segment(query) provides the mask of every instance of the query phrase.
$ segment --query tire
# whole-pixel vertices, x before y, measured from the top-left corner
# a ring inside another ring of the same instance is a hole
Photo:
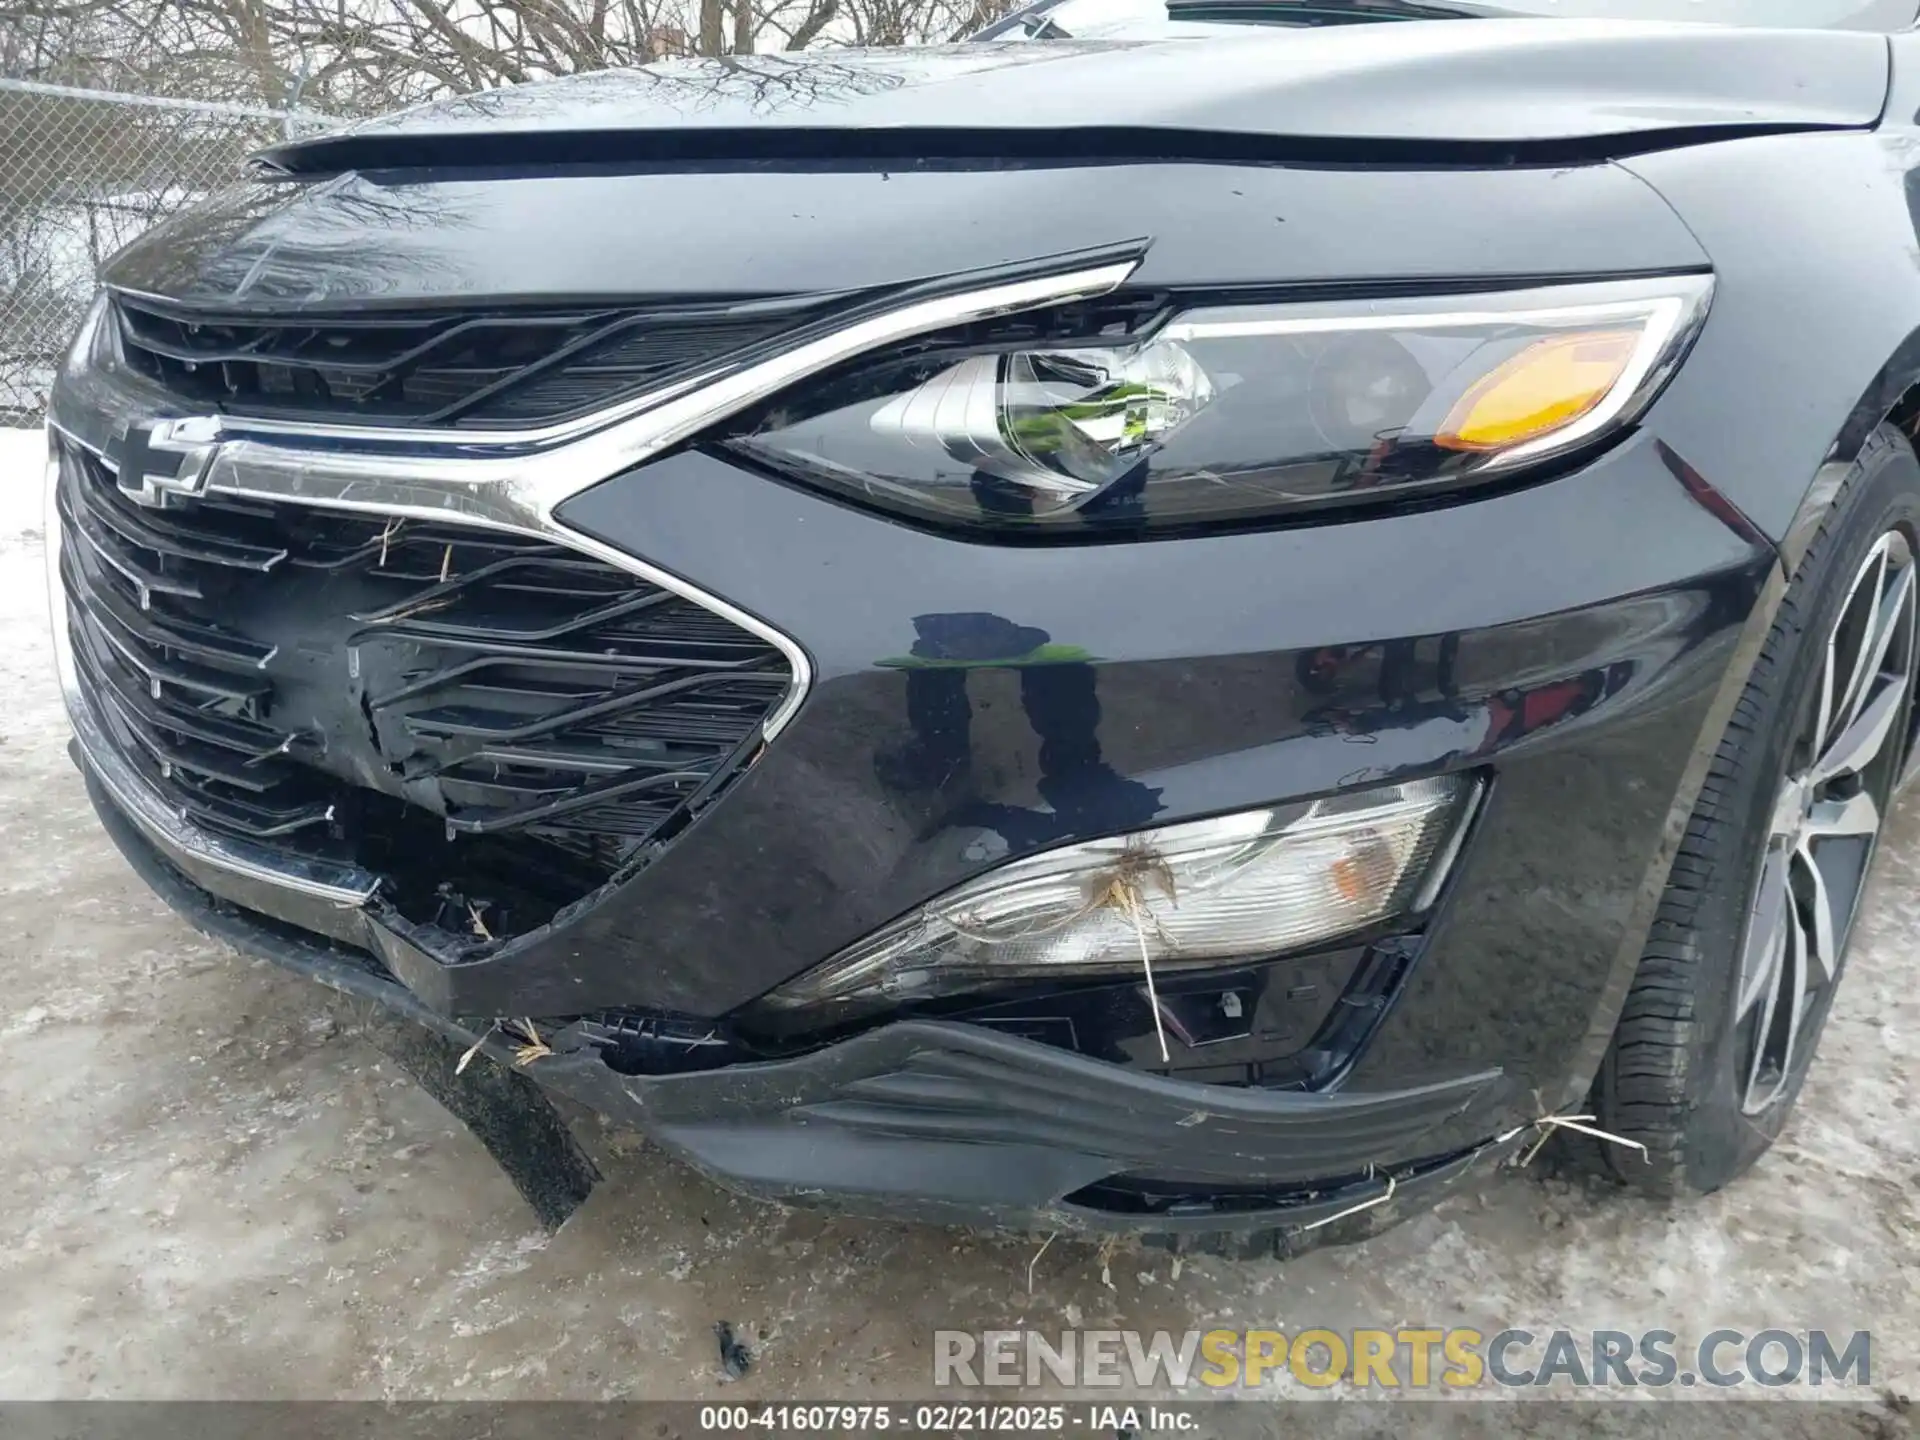
[[[1605,1167],[1633,1187],[1665,1196],[1712,1192],[1746,1172],[1777,1138],[1804,1082],[1845,963],[1853,916],[1879,831],[1861,836],[1863,796],[1883,819],[1903,761],[1913,699],[1915,552],[1920,531],[1920,464],[1904,434],[1885,424],[1876,431],[1843,483],[1790,583],[1703,785],[1591,1098],[1601,1128],[1646,1147],[1646,1160],[1623,1145],[1598,1145]],[[1859,770],[1807,785],[1841,758],[1834,736],[1859,745],[1888,710],[1885,742]],[[1843,674],[1863,674],[1857,707],[1844,694],[1829,706],[1827,731],[1816,735],[1824,689],[1848,690]],[[1849,664],[1885,633],[1889,660],[1869,673]]]

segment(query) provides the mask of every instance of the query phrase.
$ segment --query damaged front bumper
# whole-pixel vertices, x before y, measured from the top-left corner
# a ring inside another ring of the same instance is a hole
[[[523,1072],[541,1086],[640,1132],[729,1189],[767,1199],[885,1218],[1023,1231],[1150,1232],[1160,1235],[1277,1227],[1303,1233],[1349,1216],[1371,1228],[1439,1198],[1507,1149],[1501,1140],[1435,1150],[1427,1142],[1443,1127],[1491,1133],[1510,1096],[1497,1069],[1393,1091],[1325,1095],[1198,1084],[1132,1071],[975,1025],[904,1019],[795,1057],[678,1074],[622,1075],[588,1047],[541,1057]],[[195,881],[232,872],[192,870],[193,856],[167,850],[81,764],[105,830],[145,882],[196,928],[441,1037],[440,1070],[460,1048],[477,1047],[510,1068],[515,1048],[509,1039],[436,1012],[356,949],[226,900]],[[592,1175],[543,1122],[513,1125],[503,1138],[498,1116],[465,1115],[543,1217],[556,1224],[589,1189]],[[464,1108],[442,1074],[433,1088],[459,1114]]]

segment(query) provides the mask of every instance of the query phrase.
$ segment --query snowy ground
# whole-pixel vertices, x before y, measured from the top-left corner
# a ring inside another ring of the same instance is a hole
[[[1364,1245],[1280,1266],[1119,1254],[1105,1284],[1095,1252],[941,1231],[818,1218],[736,1200],[628,1137],[594,1136],[608,1179],[560,1234],[546,1237],[474,1140],[353,1034],[315,988],[194,936],[137,882],[95,827],[68,759],[46,643],[38,434],[0,432],[0,1107],[10,1169],[0,1205],[0,1397],[869,1397],[926,1394],[934,1327],[1110,1327],[1434,1325],[1667,1328],[1695,1338],[1718,1325],[1873,1330],[1874,1391],[1920,1393],[1920,1074],[1913,1057],[1920,1038],[1920,805],[1902,811],[1821,1060],[1786,1139],[1748,1180],[1705,1202],[1677,1208],[1515,1176]],[[732,1321],[760,1356],[747,1378],[722,1390],[711,1326]],[[1891,1400],[1864,1432],[1900,1436],[1910,1425]],[[1675,1434],[1700,1434],[1698,1406]]]
[[[43,478],[46,443],[42,431],[0,429],[0,541],[13,545],[39,538],[43,523]]]

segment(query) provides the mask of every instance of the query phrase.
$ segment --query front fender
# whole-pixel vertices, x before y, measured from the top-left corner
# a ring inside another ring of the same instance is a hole
[[[1906,127],[1876,132],[1756,138],[1638,157],[1623,163],[1663,195],[1699,240],[1717,274],[1712,312],[1686,364],[1643,423],[1777,544],[1790,575],[1824,515],[1835,487],[1820,480],[1845,473],[1874,429],[1920,378],[1920,133]]]

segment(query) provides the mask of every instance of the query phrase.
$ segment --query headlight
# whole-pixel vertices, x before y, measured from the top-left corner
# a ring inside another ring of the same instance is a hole
[[[1383,787],[1318,801],[1250,811],[1056,849],[1012,862],[919,909],[767,997],[774,1007],[892,1004],[947,995],[1025,978],[1069,979],[1140,971],[1144,957],[1157,967],[1188,966],[1297,950],[1340,937],[1420,907],[1439,879],[1473,785],[1458,776]]]
[[[790,476],[884,508],[964,526],[1066,534],[1190,527],[1443,493],[1587,448],[1631,424],[1665,383],[1706,314],[1711,277],[1687,276],[1478,295],[1169,309],[1139,330],[1090,340],[997,345],[973,331],[872,356],[796,389],[747,419],[726,443]]]

